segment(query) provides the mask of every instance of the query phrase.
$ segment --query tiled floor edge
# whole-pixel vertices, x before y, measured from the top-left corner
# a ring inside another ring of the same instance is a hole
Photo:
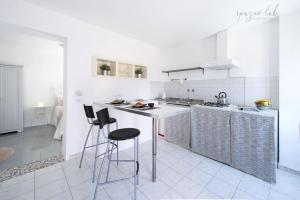
[[[278,169],[280,169],[284,171],[288,172],[292,174],[300,176],[300,171],[295,170],[285,166],[278,164]]]
[[[2,182],[9,179],[26,174],[37,170],[40,169],[53,165],[60,162],[64,161],[64,159],[62,155],[57,155],[59,156],[54,156],[40,161],[36,161],[31,163],[18,166],[8,169],[1,171],[0,172],[0,182]]]

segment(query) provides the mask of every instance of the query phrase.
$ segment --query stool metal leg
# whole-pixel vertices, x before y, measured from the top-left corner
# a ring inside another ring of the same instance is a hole
[[[138,146],[137,142],[137,138],[135,138],[134,141],[134,200],[138,199],[137,198],[137,153],[138,155],[137,150],[138,150],[137,147]]]
[[[109,147],[109,143],[108,141],[105,153],[101,163],[97,179],[96,183],[96,187],[95,188],[93,200],[95,200],[97,195],[97,192],[101,176],[101,172],[102,170],[103,164],[106,158],[106,156],[108,156]]]
[[[94,162],[93,174],[93,178],[92,182],[94,183],[95,179],[96,167],[97,160],[98,148],[99,144],[98,146],[100,134],[100,129],[99,127],[98,132],[97,138],[96,145],[97,143],[96,148]]]
[[[109,153],[108,154],[108,166],[106,178],[106,182],[108,182],[109,175],[110,169],[111,160],[114,146],[113,144],[110,144],[110,140],[108,140],[109,144],[108,142],[109,146],[111,146],[111,148],[112,149],[108,148],[108,152],[111,152]]]
[[[93,127],[93,125],[91,125],[88,133],[85,141],[82,153],[80,161],[79,168],[81,168],[82,163],[85,151],[87,142],[90,134]]]
[[[139,164],[139,138],[138,137],[136,138],[137,142],[137,161]],[[137,172],[137,184],[139,184],[139,175]]]
[[[117,166],[119,163],[119,152],[118,141],[116,142],[117,148]],[[118,128],[118,123],[116,120],[116,131]]]
[[[108,124],[107,127],[107,135],[109,135],[110,131],[110,124]],[[108,151],[108,159],[110,155],[110,151]],[[110,143],[110,140],[107,141]],[[111,148],[107,149],[110,150],[110,149]]]

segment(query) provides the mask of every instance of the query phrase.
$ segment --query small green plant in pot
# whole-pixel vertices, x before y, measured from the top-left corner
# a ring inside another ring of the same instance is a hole
[[[109,75],[110,70],[110,66],[106,64],[102,64],[101,66],[100,64],[100,70],[102,71],[102,75],[106,76]]]
[[[142,70],[141,68],[137,68],[136,70],[135,68],[135,73],[137,78],[141,78],[142,76],[143,71]]]

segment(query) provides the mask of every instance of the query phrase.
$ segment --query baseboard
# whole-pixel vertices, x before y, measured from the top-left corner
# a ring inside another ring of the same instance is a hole
[[[287,172],[300,176],[300,171],[289,168],[285,166],[283,166],[279,164],[278,165],[278,169],[280,169]]]

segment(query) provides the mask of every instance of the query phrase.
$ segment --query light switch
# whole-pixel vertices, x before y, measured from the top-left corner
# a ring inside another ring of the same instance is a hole
[[[76,90],[75,93],[75,101],[77,102],[81,102],[82,92],[81,90]]]
[[[76,90],[75,92],[75,96],[80,97],[82,96],[82,91],[80,90]]]

